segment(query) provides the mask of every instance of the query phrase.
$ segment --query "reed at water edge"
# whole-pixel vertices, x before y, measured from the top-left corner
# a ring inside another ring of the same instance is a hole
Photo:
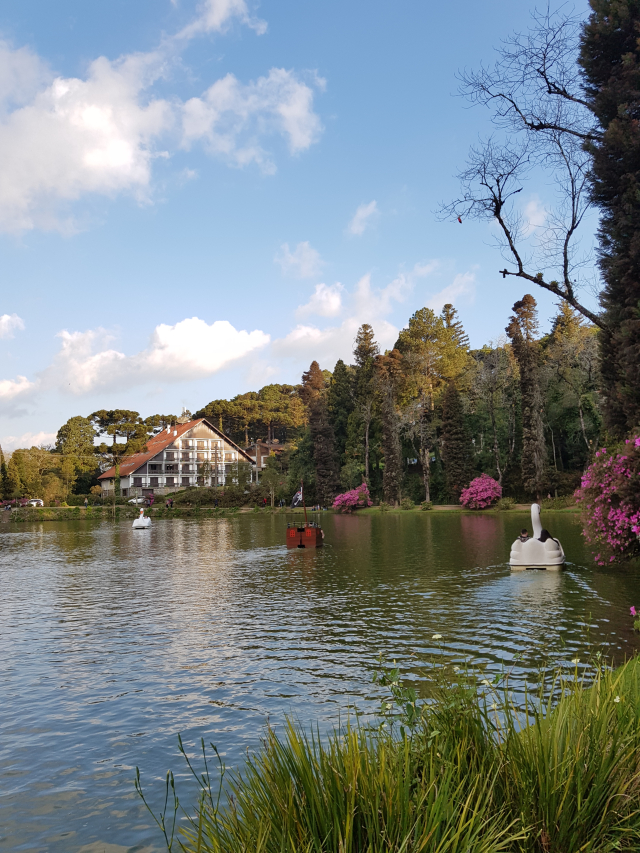
[[[183,811],[176,798],[172,773],[168,773],[164,813],[156,817],[169,850],[190,853],[463,853],[601,853],[640,850],[640,658],[617,670],[608,669],[598,657],[586,675],[558,670],[543,677],[544,688],[515,707],[507,681],[491,684],[464,673],[447,679],[443,668],[429,703],[418,704],[412,690],[403,688],[396,670],[383,672],[379,682],[391,688],[391,701],[382,704],[387,719],[377,725],[350,725],[324,739],[289,722],[280,736],[268,729],[262,748],[248,759],[242,771],[225,780],[222,761],[217,784],[213,786],[203,742],[204,773],[195,769],[181,746],[181,750],[200,786],[200,799],[190,812]],[[136,784],[142,796],[139,773]]]

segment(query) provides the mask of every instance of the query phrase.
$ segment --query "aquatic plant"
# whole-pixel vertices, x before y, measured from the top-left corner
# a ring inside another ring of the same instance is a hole
[[[339,509],[344,513],[349,513],[358,508],[373,506],[370,497],[369,490],[365,481],[360,486],[355,489],[339,495],[335,498],[333,505],[333,509]]]
[[[502,494],[502,488],[498,482],[487,474],[483,473],[482,475],[472,480],[468,487],[462,490],[460,497],[460,503],[467,508],[472,509],[482,509],[490,506],[501,498]]]
[[[594,551],[594,560],[600,565],[627,560],[640,554],[640,436],[627,440],[621,448],[610,450],[604,447],[596,452],[594,461],[583,474],[580,488],[575,491],[576,501],[582,510],[583,534]]]
[[[280,736],[269,726],[260,749],[250,755],[241,771],[228,774],[216,749],[218,779],[209,769],[206,749],[202,740],[203,770],[195,767],[180,741],[180,750],[201,792],[192,812],[182,811],[171,772],[167,775],[164,808],[156,815],[145,799],[138,771],[135,785],[165,837],[168,850],[186,853],[386,853],[390,851],[448,853],[567,853],[606,853],[636,849],[640,830],[640,661],[636,659],[614,672],[598,657],[588,665],[542,673],[540,692],[516,708],[506,674],[490,680],[468,669],[444,665],[431,676],[430,701],[419,703],[414,689],[403,686],[398,667],[388,668],[381,662],[376,672],[376,684],[389,690],[376,723],[347,725],[323,740],[317,730],[308,733],[288,720]]]

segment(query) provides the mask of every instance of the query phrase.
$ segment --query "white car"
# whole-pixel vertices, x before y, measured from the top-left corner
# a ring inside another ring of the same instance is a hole
[[[142,504],[145,500],[146,499],[142,497],[138,497],[128,500],[129,505],[130,504]]]
[[[29,500],[27,505],[37,507],[43,507],[44,503],[42,499],[35,499],[35,498]]]

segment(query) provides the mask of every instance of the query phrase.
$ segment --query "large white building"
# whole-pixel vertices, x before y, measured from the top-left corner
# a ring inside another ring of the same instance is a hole
[[[160,494],[200,484],[206,486],[223,486],[237,477],[239,463],[249,463],[253,474],[256,461],[204,418],[200,418],[184,423],[177,423],[147,441],[147,451],[123,458],[119,468],[121,495],[126,496],[148,494]],[[103,493],[113,492],[116,468],[112,467],[100,475],[99,479]]]

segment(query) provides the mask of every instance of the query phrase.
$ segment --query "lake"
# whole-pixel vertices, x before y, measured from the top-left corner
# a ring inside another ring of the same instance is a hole
[[[356,707],[367,713],[378,707],[380,695],[370,680],[380,651],[397,660],[410,676],[419,679],[420,663],[441,657],[461,662],[465,657],[492,673],[515,662],[514,683],[532,678],[542,660],[569,664],[576,655],[585,660],[588,645],[604,648],[620,661],[640,645],[632,630],[628,606],[640,603],[640,568],[636,565],[601,569],[590,562],[575,514],[544,512],[544,524],[561,540],[570,563],[563,573],[535,572],[511,573],[507,564],[510,544],[529,517],[521,514],[410,513],[345,516],[323,515],[326,547],[317,551],[288,551],[284,546],[286,516],[259,513],[209,520],[157,520],[150,531],[132,531],[130,522],[82,522],[0,525],[1,631],[0,850],[64,853],[118,853],[164,849],[132,785],[137,764],[150,800],[158,805],[167,768],[175,770],[184,803],[192,791],[176,749],[178,732],[191,750],[200,737],[215,742],[230,767],[240,764],[247,748],[257,746],[267,721],[277,726],[287,714],[328,727]]]

